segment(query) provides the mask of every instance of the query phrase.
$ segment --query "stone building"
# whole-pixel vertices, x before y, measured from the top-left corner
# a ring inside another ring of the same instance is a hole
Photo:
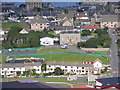
[[[65,44],[69,45],[73,45],[78,43],[79,41],[80,43],[80,32],[76,31],[64,31],[60,33],[60,45],[65,45]]]
[[[42,8],[42,4],[41,0],[37,1],[39,0],[25,0],[26,2],[27,11],[28,10],[33,10],[35,8]]]

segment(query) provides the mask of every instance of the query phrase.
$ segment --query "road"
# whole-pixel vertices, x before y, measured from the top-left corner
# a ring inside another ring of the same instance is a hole
[[[110,63],[112,70],[111,74],[113,77],[117,77],[118,75],[119,68],[119,64],[117,63],[119,63],[118,54],[118,48],[116,43],[117,39],[117,34],[116,33],[114,34],[113,35],[114,29],[109,29],[109,34],[112,40],[112,42],[110,48],[110,56],[111,60]]]
[[[12,52],[8,51],[3,52],[6,53],[4,54],[8,56],[10,55],[14,55],[27,54],[33,54],[37,53],[37,50],[27,50],[29,51],[23,50],[18,51],[20,50],[15,50],[13,52],[11,51]]]

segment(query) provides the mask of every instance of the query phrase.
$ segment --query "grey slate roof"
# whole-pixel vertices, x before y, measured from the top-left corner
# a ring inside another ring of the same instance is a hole
[[[59,65],[68,66],[72,66],[85,67],[92,67],[92,64],[87,64],[77,63],[65,62],[54,62],[56,63],[52,62],[49,62],[46,64],[51,65]]]
[[[100,15],[101,19],[100,22],[118,22],[118,15]]]
[[[74,16],[74,14],[69,13],[67,14],[57,14],[57,16],[58,18],[63,19],[65,17],[69,18],[73,18]]]
[[[81,32],[78,31],[65,31],[61,32],[61,34],[76,34]]]
[[[51,29],[60,30],[73,30],[75,28],[72,26],[53,26],[55,27],[51,27]]]
[[[38,23],[48,23],[49,21],[48,20],[43,18],[42,16],[36,15],[32,21],[31,19],[31,24]]]
[[[78,63],[64,62],[47,62],[47,65],[58,65],[69,66],[73,66],[86,67],[91,67],[93,65],[91,64],[86,64]],[[0,65],[0,68],[11,68],[20,67],[24,67],[37,66],[41,66],[41,63],[29,63],[25,64],[6,64]]]

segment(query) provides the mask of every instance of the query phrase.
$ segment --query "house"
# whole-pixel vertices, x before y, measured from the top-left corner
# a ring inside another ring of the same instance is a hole
[[[100,21],[101,17],[96,13],[94,13],[91,18],[90,22],[91,24],[89,25],[94,26],[100,26]]]
[[[63,19],[59,21],[59,25],[62,26],[73,26],[73,21],[72,20],[67,18],[68,17],[64,17]]]
[[[69,45],[73,45],[78,43],[79,41],[80,43],[80,32],[78,31],[64,31],[60,33],[60,45],[65,45],[65,44]]]
[[[28,34],[30,32],[26,29],[23,29],[18,33],[23,34]]]
[[[4,37],[5,33],[1,28],[0,30],[0,41],[4,40]]]
[[[120,23],[118,19],[119,19],[119,15],[110,14],[104,15],[99,15],[95,13],[91,19],[91,25],[94,26],[100,26],[102,28],[106,27],[111,28],[118,28],[120,26],[119,23]],[[112,17],[112,18],[111,19],[111,17]]]
[[[87,13],[80,13],[82,14],[78,14],[75,16],[77,20],[85,20],[90,18],[88,16]]]
[[[40,38],[40,45],[54,45],[54,39],[50,37],[42,37],[44,38]]]
[[[98,59],[96,60],[95,60],[93,65],[94,67],[94,74],[100,74],[102,69],[102,61]]]
[[[32,19],[30,23],[31,29],[31,30],[38,31],[42,31],[46,28],[47,30],[49,27],[49,21],[41,16],[37,15],[36,15],[33,20]]]
[[[96,88],[100,88],[100,89],[111,89],[111,90],[114,90],[114,89],[116,90],[116,89],[120,89],[120,77],[109,77],[109,78],[101,78],[101,79],[96,79]],[[116,88],[116,89],[115,88]]]
[[[57,14],[58,24],[62,26],[73,26],[73,20],[74,14],[69,13],[67,14]]]
[[[56,61],[52,62],[46,62],[47,66],[46,65],[47,69],[47,70],[43,72],[43,73],[46,72],[44,73],[54,72],[54,70],[56,67],[60,67],[64,72],[65,74],[69,73],[77,75],[87,74],[91,75],[89,74],[94,74],[94,71],[99,68],[101,68],[102,65],[101,64],[99,61],[100,60],[95,60],[95,62],[83,63],[78,63],[62,62],[54,62]],[[38,74],[42,73],[41,69],[41,63],[39,62],[35,63],[27,64],[15,64],[13,65],[9,64],[5,64],[1,66],[0,67],[0,71],[1,75],[5,76],[6,77],[12,77],[17,75],[17,71],[19,71],[23,74],[24,71],[29,70],[35,69]],[[33,60],[35,59],[33,58],[28,58],[30,60],[34,59]],[[38,60],[42,58],[36,58]]]
[[[120,21],[119,20],[119,16],[117,15],[100,15],[101,18],[100,23],[101,28],[107,27],[110,28],[118,28],[120,25],[119,26]],[[112,17],[112,18],[111,19],[111,17]]]

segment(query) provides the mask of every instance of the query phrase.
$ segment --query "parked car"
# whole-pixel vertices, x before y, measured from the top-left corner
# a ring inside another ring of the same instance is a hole
[[[68,49],[70,48],[66,45],[64,45],[60,47],[62,48],[60,49]]]
[[[88,50],[87,49],[86,53],[94,53],[92,51]]]
[[[19,78],[19,76],[15,76],[12,78]]]

